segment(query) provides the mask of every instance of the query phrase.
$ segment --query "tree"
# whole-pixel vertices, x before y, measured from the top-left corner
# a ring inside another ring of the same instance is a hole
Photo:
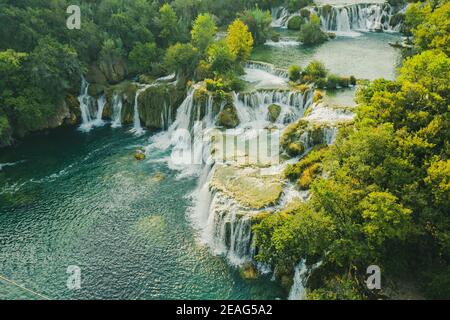
[[[234,68],[236,58],[231,52],[225,41],[222,40],[214,43],[208,48],[207,57],[208,61],[210,65],[210,70],[218,74],[225,74],[230,71]]]
[[[213,17],[209,14],[200,14],[196,19],[193,26],[191,33],[192,39],[192,43],[199,51],[199,52],[203,53],[213,41],[216,34],[217,30]]]
[[[190,44],[185,44],[177,43],[167,49],[164,59],[164,63],[166,67],[169,71],[175,72],[180,75],[188,76],[193,74],[197,65],[198,55],[198,49],[194,47]]]
[[[155,21],[160,30],[159,33],[159,40],[163,46],[168,46],[172,44],[177,41],[178,37],[178,31],[179,33],[177,22],[177,17],[175,12],[171,5],[166,3],[159,10],[159,16]]]
[[[302,70],[300,66],[296,65],[291,65],[288,69],[288,75],[290,80],[292,81],[296,81],[300,80],[301,76],[301,72]]]
[[[155,63],[159,61],[160,52],[154,42],[144,43],[136,43],[133,49],[129,54],[128,58],[129,62],[130,70],[133,73],[140,73],[138,72],[147,73],[152,73],[152,68]]]
[[[423,19],[420,24],[413,28],[413,32],[415,44],[422,50],[433,49],[442,49],[446,54],[450,54],[450,38],[449,34],[450,26],[450,2],[447,2],[436,8],[433,12],[429,13],[430,9],[429,6],[425,6],[414,20],[413,25],[417,23],[415,19]],[[407,15],[407,21],[412,20],[412,14],[411,10],[408,10]]]
[[[62,94],[64,90],[70,88],[73,84],[78,83],[81,76],[82,69],[75,50],[67,45],[64,45],[49,37],[45,37],[40,39],[37,46],[29,56],[29,62],[28,66],[34,83],[42,89],[51,90],[55,93]]]
[[[239,18],[247,25],[253,37],[255,45],[260,45],[264,44],[269,37],[271,33],[271,27],[272,17],[269,11],[264,11],[258,8],[244,11],[242,14],[239,14]]]
[[[325,33],[321,30],[320,26],[314,23],[306,23],[302,25],[301,25],[299,37],[299,41],[308,46],[320,44],[327,41],[328,37],[326,33]]]
[[[305,69],[305,73],[313,80],[317,79],[324,78],[326,77],[328,72],[324,64],[318,60],[314,60],[309,63]]]
[[[248,28],[240,19],[236,19],[233,23],[229,25],[226,40],[227,45],[231,53],[236,56],[239,61],[243,61],[249,58],[253,47],[253,38],[251,33]]]

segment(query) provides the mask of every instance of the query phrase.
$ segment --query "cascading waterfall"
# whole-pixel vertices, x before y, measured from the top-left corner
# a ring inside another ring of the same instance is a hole
[[[321,264],[320,261],[308,268],[304,259],[302,259],[294,269],[294,281],[289,294],[288,299],[291,300],[301,300],[305,299],[306,295],[306,291],[305,286],[307,282],[309,277],[314,269],[318,268]]]
[[[390,23],[395,10],[388,4],[355,4],[340,6],[323,6],[318,8],[318,13],[321,20],[321,24],[322,28],[328,31],[344,32],[359,31],[385,31],[398,32],[400,28],[400,25],[396,25],[392,26]]]
[[[82,76],[81,88],[81,92],[78,98],[80,105],[82,123],[79,128],[82,132],[89,132],[95,127],[104,125],[104,121],[102,120],[102,116],[106,100],[105,95],[98,98],[96,103],[95,99],[88,94],[89,84]],[[95,114],[95,116],[92,115]]]
[[[138,101],[139,95],[143,92],[148,88],[152,86],[154,86],[154,84],[150,85],[146,85],[138,89],[135,95],[134,106],[133,127],[130,131],[131,132],[135,134],[136,136],[140,136],[144,134],[145,132],[141,125],[140,117],[139,112],[139,105]]]
[[[278,8],[273,8],[271,11],[272,17],[272,21],[271,26],[274,27],[280,27],[285,28],[288,20],[289,20],[290,16],[289,12],[286,8],[282,7],[276,7]]]
[[[153,148],[164,150],[171,148],[171,154],[168,160],[169,167],[180,172],[179,177],[194,175],[199,176],[198,187],[193,193],[194,206],[191,211],[191,218],[202,235],[203,241],[219,252],[223,252],[225,246],[231,254],[227,254],[234,262],[243,261],[249,257],[249,241],[251,232],[248,223],[251,221],[241,221],[242,217],[231,212],[220,219],[216,219],[214,212],[214,205],[218,203],[219,196],[211,191],[208,185],[214,170],[214,161],[205,163],[205,159],[211,158],[210,139],[204,137],[203,133],[207,134],[208,130],[214,129],[217,115],[213,111],[213,98],[211,94],[205,105],[194,102],[195,89],[191,89],[177,111],[176,118],[168,130],[152,137],[148,152]],[[312,100],[312,92],[308,91],[304,93],[285,90],[267,90],[240,94],[234,93],[234,104],[241,124],[237,127],[246,131],[253,129],[262,129],[272,123],[267,120],[268,106],[273,103],[281,106],[282,114],[292,114],[286,121],[281,115],[275,124],[282,128],[289,122],[301,117]],[[225,237],[223,232],[217,232],[224,229],[224,224],[234,225],[230,236]],[[233,128],[225,131],[226,135],[238,135]],[[197,131],[194,127],[195,121],[200,121],[197,125]],[[223,244],[225,238],[230,239]]]
[[[378,31],[399,32],[401,27],[401,22],[391,26],[391,19],[395,14],[403,11],[403,8],[395,8],[387,3],[358,3],[356,4],[334,5],[324,5],[316,8],[310,7],[307,9],[319,16],[322,28],[327,31],[339,33],[351,33],[355,31]],[[276,8],[272,10],[273,21],[271,25],[286,28],[289,20],[293,17],[299,15],[298,12],[290,14],[285,8]]]
[[[287,70],[282,69],[276,67],[272,64],[259,61],[250,61],[246,63],[245,68],[249,69],[266,71],[267,72],[273,75],[277,76],[286,80],[288,79],[288,74]]]
[[[241,265],[247,261],[251,261],[254,253],[252,247],[251,217],[247,215],[239,215],[239,206],[233,203],[233,200],[226,197],[219,193],[215,193],[212,199],[209,214],[207,228],[205,233],[207,242],[213,249],[215,253],[226,256],[233,265]]]
[[[104,109],[106,102],[106,97],[103,95],[97,99],[97,114],[93,124],[95,126],[100,126],[104,125],[104,120],[103,122],[102,117]]]
[[[122,96],[117,93],[114,93],[112,101],[113,114],[112,115],[112,122],[111,127],[116,128],[117,128],[122,126],[122,120],[121,122],[122,116],[122,107],[123,105]]]
[[[305,288],[306,276],[308,272],[308,269],[306,265],[304,260],[303,260],[295,267],[294,278],[294,282],[291,288],[288,298],[290,300],[301,300],[305,298],[305,294],[306,292]]]
[[[85,79],[86,78],[82,77],[81,86],[81,91],[79,97],[78,95],[78,100],[80,104],[81,115],[82,119],[82,123],[80,127],[80,130],[85,131],[90,131],[92,127],[91,122],[92,124],[91,107],[92,101],[92,97],[88,94],[89,84]]]

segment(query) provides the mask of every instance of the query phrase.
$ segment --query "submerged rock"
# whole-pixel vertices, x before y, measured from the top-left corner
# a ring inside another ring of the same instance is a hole
[[[145,159],[145,154],[143,150],[139,149],[135,152],[134,156],[136,160],[140,161]]]

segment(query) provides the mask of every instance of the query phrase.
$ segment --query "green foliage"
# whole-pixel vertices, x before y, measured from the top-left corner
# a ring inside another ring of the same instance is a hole
[[[290,80],[295,82],[301,79],[301,74],[302,70],[300,66],[296,65],[291,65],[288,69],[288,75]]]
[[[287,28],[291,30],[300,30],[302,25],[306,22],[302,16],[295,16],[291,18],[290,18],[288,22]]]
[[[213,17],[209,14],[202,14],[197,17],[195,21],[191,33],[192,39],[192,43],[202,54],[206,50],[213,41],[216,34],[217,30]]]
[[[430,9],[427,5],[417,11],[413,9],[408,10],[406,16],[406,20],[410,29],[412,24],[412,26],[415,44],[420,50],[435,49],[441,49],[448,55],[450,52],[450,38],[449,34],[450,26],[450,2],[447,2],[436,8],[432,13],[429,13]],[[416,22],[420,19],[422,19],[419,24]],[[412,11],[417,14],[413,16]],[[411,8],[415,8],[413,4]]]
[[[154,64],[159,60],[160,51],[154,42],[144,43],[137,43],[129,54],[128,57],[130,71],[133,73],[151,73],[153,69]]]
[[[235,68],[236,56],[232,54],[226,42],[222,40],[214,43],[208,48],[207,55],[207,59],[210,66],[210,70],[217,74],[223,74],[227,73]]]
[[[236,19],[233,23],[229,25],[226,40],[227,45],[231,53],[236,56],[239,61],[243,61],[247,60],[250,56],[253,46],[254,41],[251,33],[248,28],[240,19]]]
[[[167,49],[164,59],[164,63],[168,71],[176,72],[183,75],[191,75],[194,73],[196,66],[196,62],[199,56],[198,49],[194,47],[190,44],[185,44],[177,43]]]
[[[287,7],[290,12],[296,12],[303,8],[313,4],[313,1],[311,0],[288,0],[287,3]]]
[[[322,31],[319,24],[311,23],[306,23],[301,26],[299,37],[299,41],[308,46],[313,45],[317,45],[327,41],[329,39],[328,38],[327,34]],[[313,21],[312,17],[311,16],[311,21]]]
[[[264,44],[269,37],[271,33],[271,27],[270,25],[272,21],[272,17],[269,11],[264,11],[258,8],[244,11],[242,14],[239,14],[239,18],[247,25],[253,37],[254,43],[256,45],[260,45]]]
[[[29,57],[29,62],[32,66],[30,72],[35,85],[43,89],[52,89],[52,91],[61,94],[66,89],[70,88],[74,83],[78,83],[81,73],[81,66],[75,50],[67,45],[62,45],[52,38],[46,37],[39,40],[38,44]]]
[[[313,81],[322,78],[326,78],[328,72],[324,64],[317,60],[313,60],[315,61],[311,61],[305,69],[305,73],[309,78],[309,79]]]
[[[179,32],[177,21],[178,20],[175,12],[171,5],[166,3],[159,10],[159,16],[157,17],[155,22],[159,29],[159,40],[163,46],[169,46],[174,43],[178,40]]]

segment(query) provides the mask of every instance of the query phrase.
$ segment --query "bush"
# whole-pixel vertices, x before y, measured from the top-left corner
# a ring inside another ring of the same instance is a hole
[[[279,42],[280,40],[280,34],[275,32],[271,35],[271,40],[274,42]]]
[[[353,75],[351,76],[350,77],[350,83],[353,87],[354,86],[357,84],[357,80]]]
[[[320,44],[328,40],[328,38],[327,34],[322,31],[319,25],[310,23],[307,23],[302,25],[300,30],[299,41],[308,46],[311,45],[315,45]]]
[[[338,83],[338,85],[342,88],[348,88],[350,85],[350,78],[346,77],[340,77]]]
[[[311,13],[309,13],[311,12],[307,9],[304,8],[300,10],[300,16],[301,16],[306,19],[309,19]]]
[[[302,73],[301,67],[297,65],[291,65],[288,69],[288,75],[290,80],[292,81],[296,81],[300,80],[301,76],[301,71]]]
[[[338,86],[339,85],[340,77],[334,74],[330,74],[327,78],[327,86],[326,84],[327,89],[336,89]]]
[[[211,66],[207,61],[203,60],[201,60],[198,65],[195,71],[195,76],[197,81],[200,81],[213,76],[212,72],[211,71]]]
[[[316,80],[320,78],[326,78],[328,72],[324,64],[318,60],[314,60],[309,63],[305,70],[306,74],[311,77],[311,80]]]
[[[302,25],[306,22],[305,21],[303,17],[299,16],[295,16],[288,20],[288,23],[287,28],[290,30],[300,30]]]

